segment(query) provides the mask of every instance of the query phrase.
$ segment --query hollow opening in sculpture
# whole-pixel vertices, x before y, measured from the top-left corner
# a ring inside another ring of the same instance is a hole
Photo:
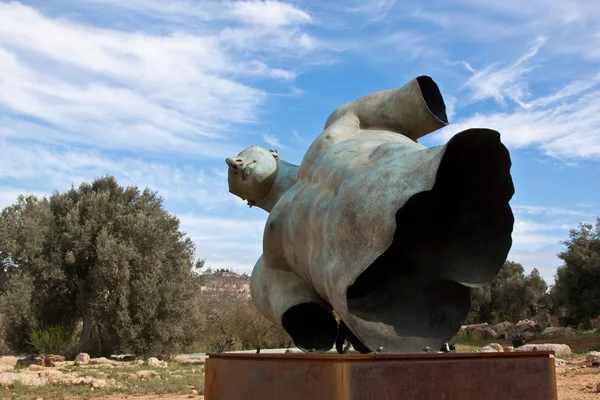
[[[425,103],[430,111],[441,121],[447,124],[448,122],[444,100],[438,86],[430,76],[418,76],[416,79],[424,99]]]
[[[313,352],[325,352],[331,350],[336,339],[338,328],[338,324],[331,312],[315,302],[308,302],[296,305],[288,309],[282,316],[282,327],[290,336],[297,347],[306,351]]]
[[[392,325],[397,335],[408,337],[451,337],[460,327],[470,309],[470,288],[487,283],[493,279],[506,259],[512,243],[511,235],[514,219],[509,203],[514,191],[510,170],[511,163],[508,151],[501,143],[496,132],[483,129],[471,129],[458,134],[450,140],[440,163],[432,190],[418,193],[410,198],[396,214],[396,231],[391,246],[355,280],[346,292],[348,311],[360,319]]]

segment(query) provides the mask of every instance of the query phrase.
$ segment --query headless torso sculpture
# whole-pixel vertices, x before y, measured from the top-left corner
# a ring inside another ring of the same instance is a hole
[[[512,245],[513,214],[509,205],[514,189],[510,173],[511,161],[498,132],[486,129],[470,129],[456,134],[446,145],[428,148],[417,143],[417,139],[448,124],[444,102],[435,81],[422,75],[399,89],[374,93],[340,107],[331,114],[322,133],[311,145],[299,166],[284,162],[276,151],[253,146],[228,159],[230,192],[270,213],[265,226],[262,255],[256,263],[251,278],[251,293],[254,304],[262,314],[287,331],[297,347],[307,352],[328,352],[339,337],[346,338],[361,352],[419,352],[426,348],[438,349],[459,330],[470,309],[471,288],[490,282],[502,266]]]

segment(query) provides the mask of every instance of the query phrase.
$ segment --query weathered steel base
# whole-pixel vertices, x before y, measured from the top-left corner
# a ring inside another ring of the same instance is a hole
[[[481,353],[387,354],[348,355],[330,354],[319,355],[297,354],[210,354],[205,365],[205,400],[361,400],[466,399],[557,400],[554,358],[551,352],[531,352]]]

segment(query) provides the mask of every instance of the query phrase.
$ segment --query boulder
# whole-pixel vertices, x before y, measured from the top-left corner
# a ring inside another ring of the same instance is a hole
[[[88,376],[83,377],[72,374],[66,374],[57,381],[62,385],[73,386],[77,386],[81,385],[90,386],[93,388],[98,388],[117,387],[119,386],[114,380],[110,379],[103,379],[95,378]]]
[[[104,357],[100,357],[98,358],[91,358],[89,361],[89,365],[115,365],[119,363],[117,362]]]
[[[152,368],[160,368],[168,366],[166,365],[168,364],[164,361],[161,361],[159,360],[155,357],[149,357],[144,364],[145,365]]]
[[[592,366],[593,365],[600,365],[600,352],[594,351],[590,352],[586,355],[586,360],[588,364],[588,365]]]
[[[492,328],[490,327],[485,327],[483,331],[483,338],[486,340],[494,340],[500,338],[501,336],[499,333]]]
[[[504,353],[505,352],[514,352],[515,350],[516,349],[512,346],[503,346]]]
[[[154,371],[150,370],[142,370],[135,373],[135,375],[140,379],[153,379],[158,378],[161,376],[159,374]]]
[[[74,361],[75,363],[75,365],[82,365],[89,364],[90,360],[90,358],[89,354],[85,353],[79,353],[76,357]]]
[[[479,328],[484,328],[490,326],[486,323],[482,323],[484,324],[480,324],[462,325],[460,329],[456,336],[460,337],[464,337],[471,336],[474,330],[478,329]]]
[[[0,357],[0,366],[6,366],[15,367],[17,364],[18,359],[16,357],[12,356],[2,356],[4,357]]]
[[[42,386],[47,384],[48,380],[35,374],[17,373],[11,372],[13,373],[0,373],[0,386],[12,388],[15,383],[25,386]]]
[[[517,334],[523,334],[526,332],[535,332],[539,330],[535,321],[527,319],[517,322],[514,327]]]
[[[565,344],[526,344],[515,349],[515,351],[552,351],[555,353],[555,357],[563,357],[568,356],[572,354],[571,350],[569,346]]]
[[[598,317],[589,321],[592,330],[593,329],[600,329],[600,316],[598,316]]]
[[[536,323],[538,330],[543,330],[549,327],[559,327],[559,321],[557,317],[553,316],[549,313],[545,312],[541,312],[537,314],[531,319]]]
[[[483,340],[484,338],[484,328],[480,327],[478,327],[473,330],[470,335],[472,340],[476,341]]]
[[[504,352],[504,349],[500,344],[496,343],[491,343],[487,345],[482,347],[478,352]]]
[[[503,337],[508,340],[510,337],[514,332],[514,325],[516,324],[506,321],[504,321],[492,326],[491,328],[500,336],[498,337]]]
[[[549,327],[544,329],[542,333],[542,338],[557,338],[561,337],[566,338],[570,338],[577,337],[578,335],[576,330],[570,327]]]
[[[65,361],[61,362],[57,361],[55,362],[54,362],[53,366],[59,368],[63,367],[74,366],[75,364],[75,362],[73,361]]]
[[[44,360],[45,366],[50,367],[56,366],[55,365],[55,363],[58,362],[65,362],[65,356],[59,355],[47,355]]]
[[[524,341],[526,342],[536,340],[537,335],[536,332],[524,332],[522,335]]]

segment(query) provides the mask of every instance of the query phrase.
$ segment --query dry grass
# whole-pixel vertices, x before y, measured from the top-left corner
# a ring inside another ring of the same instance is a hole
[[[200,394],[204,393],[204,366],[183,366],[173,361],[167,368],[151,368],[142,365],[138,366],[109,368],[101,366],[67,367],[60,369],[65,373],[70,372],[82,377],[89,377],[117,381],[117,387],[97,388],[81,385],[70,386],[54,384],[36,387],[27,387],[17,384],[10,388],[0,388],[0,399],[39,399],[37,398],[63,400],[76,398],[80,399],[95,398],[118,395],[127,396],[142,396],[191,395],[194,389]],[[136,374],[141,371],[152,371],[154,376],[147,379],[140,379]]]

